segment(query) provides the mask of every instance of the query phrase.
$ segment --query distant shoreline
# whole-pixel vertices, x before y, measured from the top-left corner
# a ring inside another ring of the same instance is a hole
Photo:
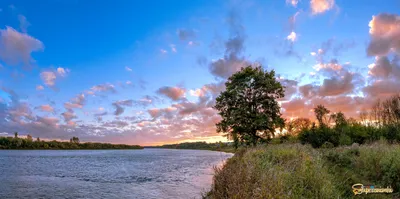
[[[151,148],[170,149],[178,149],[197,150],[202,150],[217,151],[235,154],[235,149],[232,144],[231,142],[218,142],[214,143],[200,142],[183,142],[185,143],[173,144],[169,144],[158,146],[144,146],[144,148]]]
[[[113,144],[107,143],[101,143],[87,142],[81,143],[77,137],[71,138],[70,142],[60,142],[55,140],[51,141],[45,141],[38,139],[33,141],[31,137],[25,138],[20,138],[16,135],[15,137],[0,137],[0,150],[130,150],[143,149],[143,147],[138,145]]]

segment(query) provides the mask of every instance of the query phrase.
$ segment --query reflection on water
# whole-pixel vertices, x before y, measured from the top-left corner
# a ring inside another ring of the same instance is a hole
[[[200,198],[201,193],[207,191],[211,185],[213,171],[212,167],[217,165],[233,155],[221,152],[189,150],[155,149],[146,149],[142,150],[90,150],[68,151],[0,151],[0,198]]]

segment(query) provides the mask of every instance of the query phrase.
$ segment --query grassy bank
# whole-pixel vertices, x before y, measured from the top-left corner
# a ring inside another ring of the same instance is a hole
[[[354,198],[351,186],[357,183],[386,187],[391,186],[396,193],[390,194],[379,194],[357,195],[356,198],[400,198],[400,145],[390,145],[382,141],[371,144],[359,146],[357,144],[327,149],[315,149],[308,145],[294,144],[278,144],[238,150],[234,157],[230,158],[222,168],[216,168],[212,189],[206,194],[205,198],[327,198]]]

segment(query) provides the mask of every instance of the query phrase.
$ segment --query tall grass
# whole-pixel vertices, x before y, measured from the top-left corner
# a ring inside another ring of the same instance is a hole
[[[400,188],[400,146],[381,142],[372,144],[360,146],[356,145],[350,146],[327,149],[315,149],[308,145],[294,144],[286,144],[263,146],[239,150],[222,168],[215,168],[215,174],[212,189],[204,198],[310,198],[353,198],[354,196],[351,190],[351,186],[356,183],[362,183],[368,185],[385,186],[392,186],[396,193],[392,194],[373,194],[357,196],[359,198],[385,198],[400,197],[398,193]]]

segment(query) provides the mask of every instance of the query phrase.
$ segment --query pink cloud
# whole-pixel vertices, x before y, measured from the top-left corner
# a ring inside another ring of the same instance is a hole
[[[162,95],[166,96],[172,100],[176,101],[184,97],[186,91],[185,90],[185,89],[177,87],[171,87],[165,86],[167,87],[163,87],[157,90],[157,94],[158,93]]]
[[[312,14],[316,15],[319,14],[323,13],[333,8],[335,4],[335,0],[311,0],[310,3],[311,8],[312,12]]]
[[[54,108],[48,104],[44,105],[42,105],[38,107],[37,108],[42,111],[47,112],[54,112]]]
[[[24,65],[28,65],[33,64],[34,60],[31,56],[32,52],[43,51],[44,47],[43,43],[37,39],[25,33],[19,32],[12,28],[7,26],[6,29],[0,29],[1,36],[0,39],[0,59],[9,64],[16,64],[23,63]]]

